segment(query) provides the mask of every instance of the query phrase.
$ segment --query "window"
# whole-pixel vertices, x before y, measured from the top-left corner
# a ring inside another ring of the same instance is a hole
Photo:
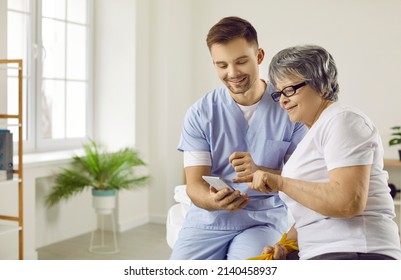
[[[82,142],[90,136],[91,126],[91,72],[91,37],[92,29],[91,20],[92,0],[7,0],[7,35],[6,58],[22,58],[24,62],[24,108],[25,118],[24,127],[25,151],[41,151],[72,148],[81,146]],[[12,96],[7,96],[9,111],[16,109],[17,99]],[[17,84],[13,81],[14,77],[11,71],[6,79],[9,88]]]

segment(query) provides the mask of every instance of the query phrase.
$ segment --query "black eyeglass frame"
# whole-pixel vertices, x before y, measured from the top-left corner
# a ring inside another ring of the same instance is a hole
[[[290,97],[296,94],[297,89],[298,89],[306,85],[306,82],[304,81],[300,83],[295,85],[284,87],[281,91],[277,91],[272,93],[271,96],[275,103],[279,101],[282,94],[287,97]],[[293,93],[291,94],[287,94],[283,92],[287,89],[289,88],[291,88],[293,89]]]

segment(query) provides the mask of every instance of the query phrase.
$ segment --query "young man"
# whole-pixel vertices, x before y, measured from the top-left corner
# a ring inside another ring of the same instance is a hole
[[[248,189],[248,184],[231,184],[236,190],[232,192],[228,188],[218,191],[203,180],[202,175],[218,176],[229,180],[250,174],[259,169],[272,170],[279,173],[283,164],[291,154],[306,132],[306,128],[300,124],[292,124],[286,114],[269,96],[275,90],[272,85],[259,78],[259,66],[264,58],[264,50],[259,48],[256,31],[250,23],[238,17],[227,17],[220,21],[209,30],[207,42],[218,76],[225,85],[208,93],[191,107],[186,114],[178,150],[184,151],[184,164],[187,183],[187,192],[192,202],[170,259],[244,259],[260,254],[266,244],[275,244],[287,229],[287,210],[277,194],[264,194]]]

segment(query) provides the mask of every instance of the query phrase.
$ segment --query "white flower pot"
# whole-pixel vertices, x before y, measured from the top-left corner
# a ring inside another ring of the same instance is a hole
[[[115,207],[116,195],[116,191],[114,190],[107,190],[107,191],[92,189],[93,202],[93,206],[98,214],[103,215],[111,214],[113,210]]]

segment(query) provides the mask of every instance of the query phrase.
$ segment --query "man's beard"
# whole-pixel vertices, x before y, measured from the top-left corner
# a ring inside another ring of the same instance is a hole
[[[241,84],[241,86],[239,87],[234,86],[229,82],[231,81],[227,80],[225,82],[227,87],[230,91],[231,93],[236,94],[242,94],[246,93],[252,86],[254,84],[250,81],[249,76],[246,76],[245,81],[246,79],[245,84]]]
[[[243,94],[248,91],[251,87],[251,83],[249,81],[248,77],[245,77],[245,84],[240,83],[242,84],[238,87],[231,84],[230,80],[226,80],[226,85],[230,91],[234,94]]]

